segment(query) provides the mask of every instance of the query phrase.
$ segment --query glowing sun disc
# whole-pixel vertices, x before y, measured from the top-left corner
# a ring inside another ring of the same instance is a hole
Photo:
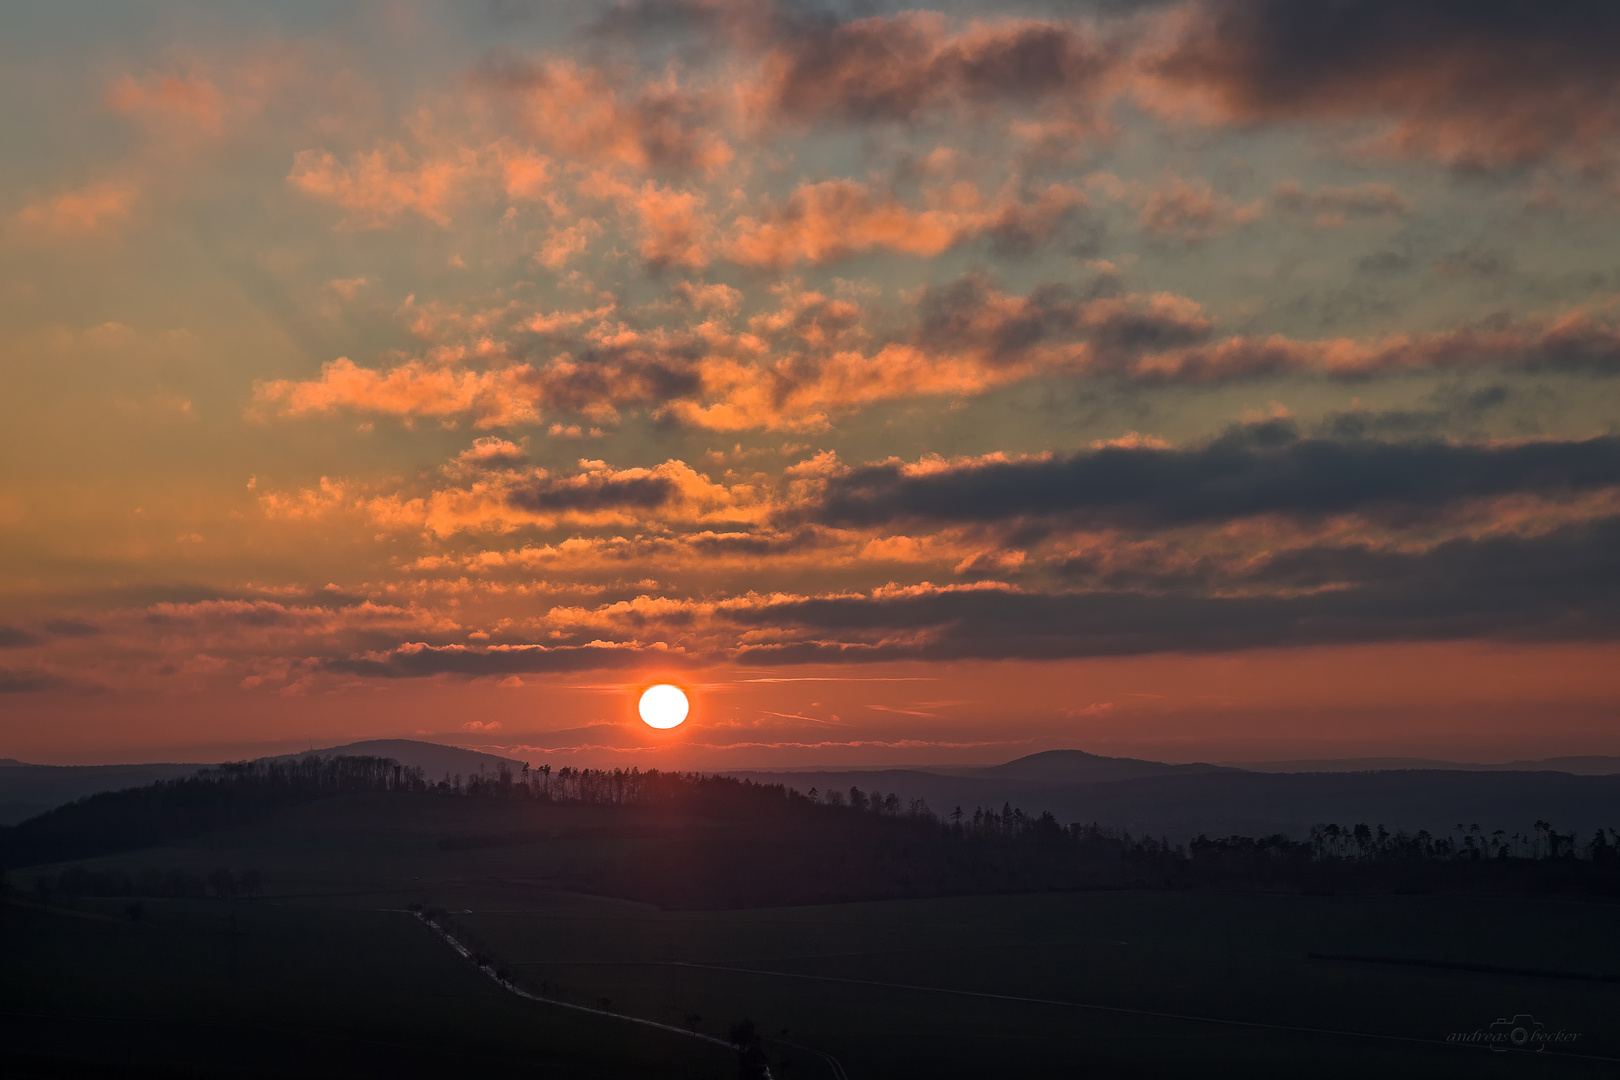
[[[669,684],[660,684],[648,688],[641,696],[638,708],[643,721],[653,728],[668,729],[680,725],[687,717],[690,707],[687,697],[680,688]]]

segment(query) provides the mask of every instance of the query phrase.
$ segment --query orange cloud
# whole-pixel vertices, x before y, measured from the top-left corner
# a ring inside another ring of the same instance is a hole
[[[24,208],[17,215],[17,221],[27,229],[56,234],[81,235],[105,231],[123,224],[130,216],[140,196],[139,188],[129,182],[109,180],[66,191]]]
[[[927,208],[919,211],[908,210],[890,195],[877,195],[864,185],[842,179],[800,186],[783,204],[771,208],[763,218],[739,217],[724,250],[728,257],[744,266],[778,268],[797,262],[823,264],[876,248],[929,258],[959,244],[989,234],[1016,240],[1044,237],[1064,214],[1086,203],[1083,195],[1071,187],[1053,184],[1027,203],[1007,197],[987,202],[972,184],[960,183],[927,192]]]
[[[932,355],[910,345],[896,343],[869,354],[857,351],[839,352],[809,364],[785,360],[762,366],[723,360],[706,361],[701,368],[705,394],[704,401],[674,400],[664,410],[694,426],[725,432],[759,429],[790,431],[820,431],[829,427],[833,416],[886,400],[932,395],[973,395],[1028,374],[1015,368],[991,370],[972,359]]]
[[[208,134],[217,135],[223,127],[227,105],[219,89],[208,79],[194,74],[183,77],[167,74],[148,77],[144,82],[127,75],[116,81],[108,92],[107,103],[114,111],[125,115],[171,117],[178,118]]]
[[[166,135],[218,138],[259,113],[299,73],[304,61],[297,47],[277,45],[253,49],[225,58],[197,58],[183,71],[148,71],[143,76],[123,75],[110,84],[104,101],[109,109]]]
[[[403,417],[443,417],[472,414],[477,428],[539,422],[535,395],[528,385],[529,365],[490,371],[459,370],[412,361],[384,372],[359,367],[345,356],[323,365],[319,378],[311,381],[275,380],[254,384],[255,405],[270,408],[283,417],[330,413],[340,408]]]
[[[767,494],[746,483],[717,483],[680,460],[671,459],[653,468],[615,469],[600,460],[581,460],[575,473],[556,474],[544,469],[494,471],[463,485],[437,489],[416,497],[400,494],[371,498],[363,509],[383,528],[423,532],[440,538],[463,532],[508,532],[521,527],[554,527],[563,522],[575,526],[624,526],[654,515],[662,527],[718,520],[733,522],[762,519],[772,507]]]
[[[298,153],[287,181],[305,196],[332,204],[345,212],[341,227],[362,229],[384,227],[409,211],[443,227],[450,223],[449,208],[461,195],[466,184],[482,171],[477,154],[467,149],[419,162],[412,160],[398,143],[356,155],[349,164],[341,164],[331,153],[306,150]]]
[[[260,506],[267,517],[297,521],[311,520],[344,507],[347,501],[347,492],[344,484],[322,476],[317,488],[305,488],[294,494],[275,492],[265,492],[259,496]]]
[[[705,119],[713,106],[704,97],[691,95],[670,78],[642,85],[632,93],[622,93],[606,73],[565,60],[537,63],[511,60],[486,67],[480,74],[479,88],[515,105],[515,120],[531,139],[570,160],[624,167],[634,171],[695,171],[712,175],[731,161],[735,152]]]
[[[678,191],[647,181],[633,202],[643,238],[639,252],[643,260],[651,268],[678,267],[697,269],[709,263],[708,236],[712,229],[711,219],[704,211],[704,197],[693,191]]]

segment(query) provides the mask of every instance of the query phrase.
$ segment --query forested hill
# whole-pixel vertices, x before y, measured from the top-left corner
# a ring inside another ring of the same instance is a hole
[[[148,785],[161,781],[187,776],[215,766],[205,763],[146,763],[103,765],[41,765],[0,757],[0,825],[15,824],[86,796]],[[391,759],[407,767],[419,768],[424,776],[435,780],[460,774],[470,776],[483,772],[493,774],[503,765],[520,770],[524,762],[490,753],[420,740],[390,739],[366,741],[258,759],[264,761],[285,763],[311,757],[370,757]]]
[[[278,808],[344,794],[405,790],[422,787],[421,770],[405,768],[390,759],[371,757],[311,757],[300,760],[229,763],[145,786],[95,794],[0,830],[0,866],[17,866],[97,855],[183,840],[258,820]]]
[[[440,873],[449,860],[463,869],[520,849],[523,874],[542,874],[553,888],[629,898],[671,907],[748,907],[908,896],[1059,889],[1220,887],[1290,891],[1408,892],[1446,890],[1620,898],[1620,859],[1613,830],[1581,835],[1545,819],[1519,834],[1492,834],[1468,827],[1445,835],[1405,831],[1363,821],[1320,824],[1306,838],[1202,836],[1184,845],[1013,807],[977,805],[937,815],[925,802],[874,789],[801,790],[722,777],[619,770],[502,769],[461,781],[432,781],[385,758],[349,757],[235,764],[139,789],[94,796],[0,832],[0,859],[12,869],[66,862],[146,847],[175,846],[230,829],[239,844],[261,844],[279,860],[296,859],[300,838],[318,834],[327,848],[349,844],[377,860],[377,828],[391,836],[382,847],[412,861],[409,874]],[[61,873],[61,884],[123,880],[116,875]]]

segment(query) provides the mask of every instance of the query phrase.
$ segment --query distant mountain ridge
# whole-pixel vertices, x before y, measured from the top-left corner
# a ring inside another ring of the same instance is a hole
[[[1075,749],[1058,749],[1028,755],[999,765],[949,771],[950,775],[1045,782],[1097,782],[1155,776],[1242,771],[1235,768],[1202,763],[1170,764],[1142,759],[1107,757]]]
[[[422,769],[428,779],[439,779],[448,774],[474,775],[480,771],[493,772],[503,765],[520,772],[525,762],[494,754],[441,744],[409,739],[381,739],[361,741],[344,745],[275,756],[261,760],[294,760],[314,755],[325,758],[339,756],[365,756],[391,758],[403,766]]]
[[[729,775],[823,792],[854,787],[925,800],[939,813],[1010,804],[1030,812],[1051,811],[1064,821],[1092,821],[1156,835],[1287,832],[1297,838],[1318,822],[1354,820],[1406,829],[1450,829],[1459,821],[1516,830],[1545,818],[1561,828],[1620,827],[1620,758],[1589,756],[1514,762],[1496,766],[1397,758],[1172,764],[1060,748],[989,766],[789,770],[720,770]],[[46,767],[0,758],[0,824],[12,824],[88,795],[172,779],[209,766],[195,763]],[[486,752],[410,739],[379,739],[274,756],[267,760],[344,756],[382,756],[422,770],[428,779],[493,773],[503,765],[520,772],[525,762]]]
[[[1620,756],[1584,755],[1531,760],[1519,760],[1502,763],[1469,763],[1436,759],[1393,757],[1375,757],[1344,759],[1301,759],[1272,761],[1224,762],[1225,766],[1249,771],[1273,773],[1386,771],[1393,770],[1425,770],[1487,772],[1551,771],[1590,776],[1620,775]]]
[[[1301,840],[1316,823],[1365,824],[1443,834],[1460,823],[1527,834],[1539,819],[1586,834],[1597,827],[1620,828],[1620,775],[1597,773],[1581,775],[1551,767],[1557,762],[1599,768],[1604,758],[1555,759],[1494,767],[1429,763],[1429,768],[1412,768],[1415,759],[1373,759],[1400,764],[1382,768],[1356,768],[1363,763],[1258,763],[1252,768],[1204,764],[1173,765],[1137,759],[1104,757],[1075,749],[1032,754],[997,766],[950,769],[838,770],[791,772],[731,770],[729,775],[823,793],[858,788],[896,794],[903,803],[920,797],[941,815],[1009,805],[1033,812],[1049,810],[1063,822],[1091,822],[1181,841],[1197,835],[1265,835],[1280,832]],[[1287,765],[1334,764],[1332,769],[1287,769]]]

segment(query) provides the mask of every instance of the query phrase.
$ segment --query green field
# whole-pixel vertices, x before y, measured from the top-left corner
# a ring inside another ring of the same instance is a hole
[[[120,901],[82,901],[74,914],[0,905],[0,1076],[83,1076],[522,1076],[729,1077],[734,1070],[730,1053],[674,1036],[523,1002],[481,977],[408,916],[333,907],[238,902],[145,900],[141,921],[131,924]]]
[[[1620,942],[1613,905],[1453,896],[1297,896],[1188,892],[1100,892],[951,897],[757,910],[677,911],[577,891],[593,870],[633,868],[657,837],[602,835],[605,808],[358,798],[299,808],[260,825],[181,846],[84,861],[85,866],[259,869],[268,887],[257,901],[147,900],[145,918],[130,923],[123,899],[61,901],[78,914],[10,906],[0,920],[6,962],[0,984],[7,1050],[20,1075],[52,1075],[55,1064],[136,1061],[154,1075],[315,1075],[733,1076],[736,1064],[726,1051],[672,1034],[517,998],[481,975],[403,908],[414,902],[444,907],[457,938],[494,956],[532,993],[720,1035],[746,1017],[765,1035],[775,1077],[835,1077],[830,1054],[850,1077],[1239,1076],[1611,1076],[1620,1062],[1620,982],[1579,976],[1620,976]],[[1495,1052],[1446,1042],[1520,1013],[1579,1038],[1540,1054]],[[12,872],[13,884],[25,897],[32,877],[61,867]],[[486,845],[446,850],[473,836]]]

